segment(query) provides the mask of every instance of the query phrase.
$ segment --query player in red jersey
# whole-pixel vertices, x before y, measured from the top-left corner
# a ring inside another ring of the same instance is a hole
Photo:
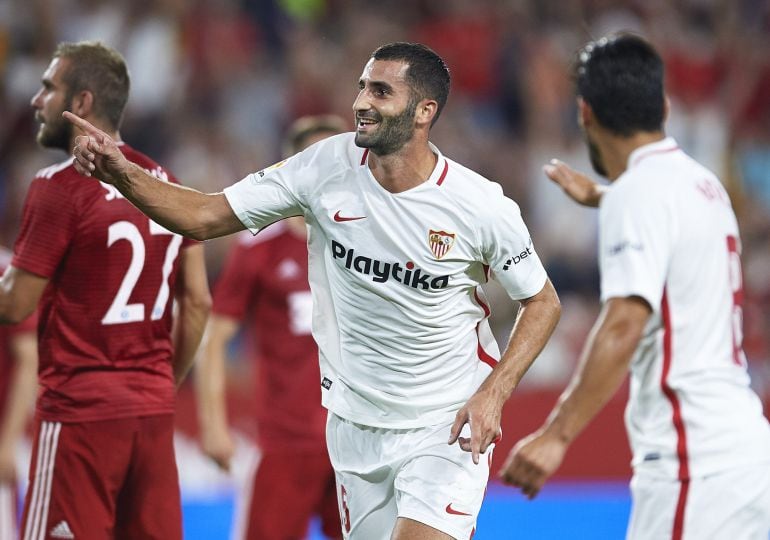
[[[0,326],[0,539],[13,540],[17,538],[17,482],[15,456],[16,448],[30,415],[37,385],[37,344],[35,330],[37,318],[32,315],[16,326]],[[10,263],[11,253],[0,246],[0,276]]]
[[[203,451],[225,470],[229,470],[234,447],[228,428],[225,400],[225,368],[227,347],[246,316],[251,339],[255,341],[258,378],[256,382],[259,461],[239,506],[244,514],[239,516],[236,536],[250,540],[287,540],[304,537],[313,514],[321,516],[323,533],[330,538],[342,538],[333,470],[329,461],[325,441],[326,411],[321,404],[320,379],[317,348],[311,334],[311,294],[308,283],[308,259],[304,218],[294,217],[277,223],[255,237],[246,231],[238,237],[215,288],[213,314],[208,326],[206,344],[196,370]],[[346,131],[344,120],[334,116],[316,116],[297,119],[287,134],[285,154],[293,154],[322,139]]]
[[[141,214],[112,187],[83,177],[75,171],[71,159],[39,171],[29,188],[11,265],[0,282],[0,321],[20,321],[40,304],[38,333],[40,394],[36,406],[35,437],[23,521],[24,540],[49,538],[106,539],[181,539],[181,512],[177,472],[172,444],[175,389],[189,368],[206,322],[210,301],[201,246],[169,232]],[[40,126],[36,139],[41,146],[69,151],[79,131],[60,118],[63,110],[78,111],[120,140],[118,130],[128,94],[129,78],[125,62],[117,52],[96,42],[60,43],[42,78],[42,87],[30,101]],[[177,181],[153,160],[120,142],[122,154],[161,180]],[[177,316],[172,319],[172,299],[176,299]]]

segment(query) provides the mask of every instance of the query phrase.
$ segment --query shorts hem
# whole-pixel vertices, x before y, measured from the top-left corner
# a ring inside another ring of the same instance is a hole
[[[458,540],[465,540],[469,538],[471,533],[459,529],[448,527],[445,522],[440,522],[433,516],[428,516],[415,512],[399,512],[397,517],[401,519],[401,517],[413,520],[429,526],[453,537]]]

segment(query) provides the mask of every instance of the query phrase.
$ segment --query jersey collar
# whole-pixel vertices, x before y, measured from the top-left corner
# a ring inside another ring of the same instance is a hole
[[[636,166],[642,161],[648,157],[654,155],[675,151],[679,149],[679,146],[673,137],[665,137],[664,139],[636,148],[629,156],[627,164],[627,170]]]
[[[430,148],[437,157],[437,161],[433,171],[426,182],[423,184],[435,184],[439,186],[444,182],[448,172],[448,162],[438,148],[433,143],[428,142]],[[363,152],[360,164],[362,166],[366,166],[368,171],[368,163],[369,149],[367,148]]]

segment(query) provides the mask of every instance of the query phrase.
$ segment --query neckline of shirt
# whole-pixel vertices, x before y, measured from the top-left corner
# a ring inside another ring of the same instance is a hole
[[[448,162],[438,148],[433,143],[428,142],[430,150],[436,155],[436,163],[433,170],[428,178],[423,182],[407,190],[396,193],[391,192],[384,188],[374,176],[368,166],[369,150],[365,148],[361,165],[366,168],[366,172],[371,181],[375,183],[378,188],[392,196],[398,196],[410,193],[429,185],[441,185],[445,179],[448,169]]]
[[[680,149],[676,141],[673,137],[668,136],[658,141],[641,146],[632,151],[628,158],[627,165],[627,170],[637,166],[641,161],[650,156],[656,154],[671,152]]]

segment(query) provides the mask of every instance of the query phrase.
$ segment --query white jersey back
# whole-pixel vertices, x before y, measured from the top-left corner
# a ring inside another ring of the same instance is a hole
[[[546,277],[516,203],[504,197],[500,186],[448,159],[432,146],[438,162],[429,180],[414,188],[394,195],[383,188],[372,175],[367,164],[367,151],[356,146],[352,132],[325,139],[287,160],[248,176],[224,192],[237,217],[254,233],[280,218],[303,214],[309,227],[309,277],[314,303],[313,334],[319,346],[324,405],[334,413],[353,422],[378,427],[407,428],[432,425],[451,419],[499,360],[499,351],[485,319],[490,315],[480,286],[492,271],[514,300],[528,298],[542,290]]]
[[[715,176],[680,150],[671,137],[635,150],[630,156],[627,170],[604,196],[600,210],[600,259],[602,300],[636,295],[645,299],[654,311],[632,363],[630,400],[625,414],[635,471],[685,479],[740,465],[770,460],[770,428],[762,413],[761,402],[749,386],[746,362],[741,346],[741,307],[742,293],[739,234],[736,219],[725,190]]]

